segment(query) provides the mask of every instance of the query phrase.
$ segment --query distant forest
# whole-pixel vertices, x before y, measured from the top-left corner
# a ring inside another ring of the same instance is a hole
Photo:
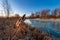
[[[30,16],[30,18],[49,18],[47,19],[52,18],[60,18],[60,8],[56,8],[55,10],[51,11],[50,9],[46,9],[38,12],[32,13]]]

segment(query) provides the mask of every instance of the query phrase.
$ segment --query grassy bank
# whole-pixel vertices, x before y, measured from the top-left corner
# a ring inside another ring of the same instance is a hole
[[[22,22],[18,25],[20,26],[16,26],[16,21],[19,19],[16,17],[13,17],[9,18],[0,18],[0,40],[52,40],[52,36],[48,34],[41,31],[39,30],[41,29],[30,27],[32,26],[25,24],[27,23]]]

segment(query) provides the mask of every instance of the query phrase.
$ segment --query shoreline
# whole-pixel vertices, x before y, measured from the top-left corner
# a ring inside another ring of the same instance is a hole
[[[33,19],[31,20],[35,20],[46,21],[60,21],[60,19],[40,19],[36,18],[38,19]]]

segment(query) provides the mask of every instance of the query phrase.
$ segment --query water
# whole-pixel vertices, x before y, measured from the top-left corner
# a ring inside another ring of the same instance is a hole
[[[30,21],[32,25],[32,27],[34,27],[41,28],[39,29],[50,34],[54,36],[55,40],[59,40],[60,38],[60,21],[46,21],[38,20],[34,20],[30,19]]]

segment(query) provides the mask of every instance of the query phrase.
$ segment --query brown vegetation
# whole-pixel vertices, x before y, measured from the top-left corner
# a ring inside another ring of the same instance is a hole
[[[47,33],[45,33],[41,31],[37,28],[34,28],[29,25],[25,24],[24,21],[18,21],[21,22],[17,24],[19,24],[19,26],[16,26],[16,22],[17,22],[18,18],[7,18],[9,19],[4,18],[0,18],[0,40],[52,40],[51,36],[46,34]]]

